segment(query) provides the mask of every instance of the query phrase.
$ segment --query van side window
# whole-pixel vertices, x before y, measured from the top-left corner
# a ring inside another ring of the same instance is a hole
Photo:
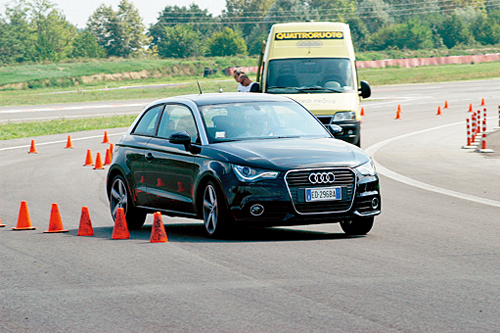
[[[156,128],[157,121],[162,110],[165,105],[158,105],[148,110],[142,117],[139,121],[134,130],[133,134],[149,136],[154,136]]]

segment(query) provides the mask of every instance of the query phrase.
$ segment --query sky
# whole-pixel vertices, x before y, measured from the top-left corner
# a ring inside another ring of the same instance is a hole
[[[202,9],[208,9],[208,12],[216,16],[220,14],[223,9],[225,9],[226,0],[131,0],[139,11],[144,23],[147,27],[156,22],[160,12],[167,6],[189,7],[193,3],[197,4]],[[111,5],[116,12],[120,0],[51,0],[65,15],[68,21],[80,28],[85,28],[87,20],[98,7],[102,4],[109,6]],[[5,14],[5,4],[11,3],[11,0],[0,0],[0,12],[2,16]]]

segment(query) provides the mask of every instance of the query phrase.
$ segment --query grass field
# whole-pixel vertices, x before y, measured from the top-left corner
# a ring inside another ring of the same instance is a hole
[[[83,85],[78,87],[29,89],[0,91],[0,106],[33,105],[121,100],[154,99],[186,94],[197,94],[199,90],[195,79],[190,75],[179,75],[171,78],[159,77],[150,77],[142,80],[114,81],[96,83],[92,85]],[[395,67],[357,70],[360,78],[367,81],[373,86],[396,84],[404,84],[484,79],[500,77],[500,62],[490,62],[476,64],[429,66],[406,68]],[[0,140],[95,129],[126,127],[130,125],[134,117],[126,117],[120,116],[111,118],[101,118],[81,120],[62,120],[16,124],[0,124]],[[236,91],[237,85],[233,78],[219,74],[213,77],[199,79],[203,92]],[[138,86],[152,84],[168,84],[185,82],[177,86],[154,88],[121,89],[111,89],[123,86]],[[0,79],[5,74],[0,70]],[[26,77],[32,77],[26,71]],[[38,65],[51,67],[55,65]]]
[[[50,134],[68,133],[88,130],[114,128],[127,127],[131,124],[136,117],[134,114],[130,116],[122,116],[106,117],[92,118],[69,120],[65,119],[45,121],[18,123],[9,123],[0,125],[0,140],[4,140],[28,137],[32,137]]]
[[[237,56],[231,57],[216,57],[208,58],[202,57],[183,60],[171,59],[110,59],[90,60],[78,62],[69,62],[54,64],[34,64],[7,66],[0,67],[0,86],[22,84],[24,88],[67,87],[77,85],[87,84],[104,80],[129,80],[134,77],[142,79],[153,78],[166,78],[170,80],[180,77],[193,77],[197,75],[202,78],[205,68],[216,69],[218,74],[222,73],[225,68],[241,66],[254,66],[257,62],[257,57]]]
[[[446,82],[467,80],[490,79],[500,77],[500,62],[485,62],[474,64],[458,64],[435,66],[425,66],[409,68],[394,67],[367,69],[363,69],[357,70],[360,78],[367,81],[372,85],[404,84],[413,83],[440,82]]]
[[[186,75],[170,78],[158,78],[152,77],[141,80],[113,81],[103,82],[75,87],[61,88],[44,88],[0,91],[0,106],[29,105],[35,105],[100,101],[121,100],[152,99],[185,94],[198,93],[196,78]],[[373,86],[396,84],[400,84],[453,81],[483,79],[500,77],[500,62],[489,62],[485,63],[456,65],[427,66],[408,68],[393,67],[357,70],[360,78],[367,81]],[[213,77],[205,78],[198,78],[204,92],[217,92],[220,88],[224,91],[236,91],[237,84],[230,77],[219,74]],[[152,84],[167,84],[183,82],[187,84],[174,87],[127,89],[110,89],[125,86],[138,86]]]

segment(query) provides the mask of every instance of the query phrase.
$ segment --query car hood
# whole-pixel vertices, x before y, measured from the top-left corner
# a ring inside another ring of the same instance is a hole
[[[306,168],[330,167],[334,166],[355,167],[365,163],[369,160],[369,156],[362,150],[355,146],[340,140],[332,138],[323,138],[299,139],[290,138],[286,139],[270,139],[254,140],[236,141],[214,144],[213,147],[230,163],[247,165],[259,168],[278,170],[284,170]]]

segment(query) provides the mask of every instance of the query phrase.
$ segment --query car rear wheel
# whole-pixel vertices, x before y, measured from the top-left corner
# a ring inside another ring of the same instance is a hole
[[[202,206],[204,224],[207,234],[211,237],[222,235],[226,228],[228,220],[228,214],[223,195],[219,188],[213,181],[209,181],[206,185],[203,194],[203,208]]]
[[[340,223],[342,230],[348,235],[364,235],[368,233],[372,229],[374,221],[374,217],[357,217],[350,220],[344,221]]]
[[[110,207],[112,216],[114,221],[116,218],[116,214],[119,207],[124,209],[125,216],[127,223],[128,229],[140,229],[144,225],[146,217],[146,211],[139,209],[134,206],[133,202],[124,178],[120,174],[113,179],[109,196]]]

